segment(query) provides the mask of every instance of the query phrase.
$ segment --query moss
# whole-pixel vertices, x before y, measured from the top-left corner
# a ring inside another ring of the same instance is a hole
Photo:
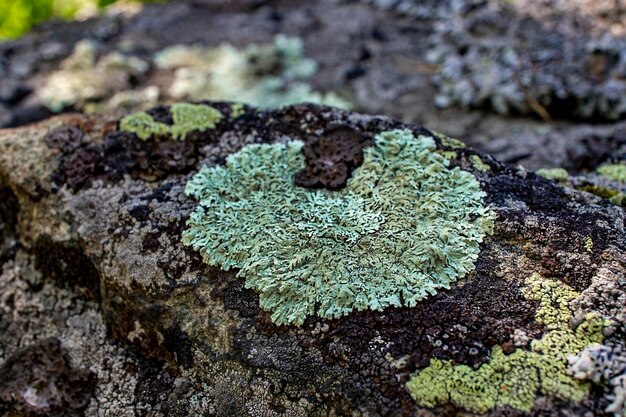
[[[614,180],[619,182],[626,183],[626,164],[606,164],[598,167],[597,172],[600,175]]]
[[[552,180],[559,182],[564,182],[568,180],[569,174],[565,169],[561,168],[542,168],[535,171],[536,174],[542,177],[547,179]]]
[[[194,131],[202,131],[214,128],[223,116],[221,112],[210,106],[186,103],[176,103],[171,106],[173,124],[171,125],[156,121],[152,116],[145,112],[140,112],[129,115],[123,118],[120,122],[120,130],[133,133],[143,140],[147,140],[153,137],[166,136],[171,136],[177,140],[184,140],[188,134]]]
[[[437,152],[433,138],[424,136],[414,137],[409,130],[395,130],[376,135],[375,145],[364,149],[364,162],[354,173],[344,189],[337,191],[305,189],[294,185],[293,177],[305,164],[301,151],[303,144],[299,141],[270,145],[250,145],[228,158],[225,166],[204,168],[187,184],[186,193],[201,202],[188,221],[188,228],[183,234],[183,242],[201,253],[205,262],[226,269],[239,268],[238,276],[246,280],[246,287],[258,291],[261,307],[272,312],[272,320],[278,324],[302,324],[306,316],[314,314],[326,318],[340,317],[355,310],[381,310],[390,306],[412,306],[472,271],[484,236],[493,230],[494,213],[483,205],[484,194],[474,176],[458,168],[449,169],[448,160]]]
[[[465,365],[456,365],[451,361],[431,359],[429,366],[413,375],[407,384],[408,391],[419,406],[432,407],[452,403],[470,412],[485,413],[495,408],[508,406],[519,410],[530,411],[538,394],[563,400],[580,401],[588,391],[589,385],[575,379],[568,374],[567,356],[582,351],[587,344],[602,341],[604,324],[601,318],[591,314],[574,330],[567,325],[572,315],[567,304],[580,295],[565,284],[545,279],[535,274],[528,279],[524,292],[526,299],[538,301],[539,305],[535,319],[549,330],[542,338],[531,342],[529,351],[518,349],[506,356],[499,346],[493,348],[490,362],[475,370]]]
[[[469,157],[473,167],[478,171],[481,172],[487,172],[490,170],[490,166],[482,161],[482,159],[477,155],[472,155]]]

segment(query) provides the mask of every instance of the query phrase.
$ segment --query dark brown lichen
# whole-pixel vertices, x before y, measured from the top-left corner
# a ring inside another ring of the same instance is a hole
[[[311,136],[305,143],[303,150],[307,166],[302,170],[296,173],[294,180],[296,185],[311,188],[325,188],[336,190],[344,187],[353,170],[360,166],[363,162],[363,148],[372,144],[372,140],[355,129],[347,125],[330,126],[319,136]]]

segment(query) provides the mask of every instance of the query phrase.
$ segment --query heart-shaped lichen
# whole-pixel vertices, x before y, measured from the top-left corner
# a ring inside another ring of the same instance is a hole
[[[390,306],[415,306],[419,301],[454,282],[473,269],[483,237],[492,230],[494,213],[482,204],[484,195],[474,175],[458,168],[449,169],[447,158],[438,153],[433,138],[425,136],[414,137],[408,129],[380,133],[375,139],[375,145],[364,149],[364,163],[356,170],[344,189],[337,191],[305,189],[294,185],[293,175],[304,167],[301,141],[269,145],[249,145],[229,157],[225,166],[205,167],[187,183],[186,193],[201,202],[188,221],[188,228],[183,235],[183,242],[201,253],[206,263],[226,269],[239,268],[238,276],[246,279],[246,286],[259,292],[261,307],[272,312],[272,320],[278,324],[302,324],[306,316],[314,314],[324,318],[336,318],[356,310],[381,310]]]

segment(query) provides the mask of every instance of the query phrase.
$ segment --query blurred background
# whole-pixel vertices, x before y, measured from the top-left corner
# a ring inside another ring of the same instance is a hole
[[[126,113],[153,106],[157,103],[190,100],[224,100],[244,102],[267,108],[308,101],[397,118],[455,137],[506,162],[529,170],[562,168],[572,175],[596,175],[602,166],[622,166],[626,159],[626,4],[621,0],[318,0],[187,0],[163,2],[145,2],[102,0],[0,0],[0,127],[19,126],[67,111]],[[562,175],[564,171],[551,171],[545,175]]]

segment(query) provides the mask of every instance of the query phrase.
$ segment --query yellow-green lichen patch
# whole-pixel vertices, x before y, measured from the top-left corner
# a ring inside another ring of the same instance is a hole
[[[272,312],[272,320],[278,324],[302,324],[306,316],[314,314],[326,318],[340,317],[355,310],[381,310],[390,306],[412,306],[474,270],[483,237],[493,229],[494,212],[483,205],[484,193],[474,175],[458,168],[448,168],[449,161],[437,152],[433,138],[424,136],[414,137],[409,130],[396,130],[376,135],[375,145],[364,149],[364,163],[354,171],[345,188],[335,191],[302,188],[294,185],[294,175],[305,167],[301,141],[270,145],[249,145],[229,157],[225,166],[204,168],[187,184],[186,193],[200,201],[199,206],[189,219],[182,241],[201,253],[206,263],[226,269],[239,268],[238,276],[246,279],[246,287],[255,289],[259,294],[261,307]]]
[[[231,107],[231,111],[230,116],[233,120],[234,119],[241,117],[246,112],[245,105],[246,104],[240,103],[233,103]]]
[[[559,182],[563,182],[567,181],[569,176],[567,171],[562,168],[542,168],[535,171],[536,174],[542,177],[547,179],[552,180]]]
[[[197,104],[183,103],[176,103],[171,106],[173,124],[169,125],[155,120],[152,116],[145,112],[140,112],[129,115],[123,118],[120,122],[120,129],[134,134],[142,140],[147,140],[153,137],[170,136],[177,140],[184,140],[188,134],[194,131],[202,131],[214,128],[223,116],[218,110],[210,106]]]
[[[598,167],[597,172],[600,175],[611,179],[620,182],[626,183],[626,164],[606,164]]]
[[[435,136],[441,142],[442,146],[449,148],[456,149],[462,149],[466,147],[465,143],[459,140],[452,138],[449,137],[441,133],[437,132],[432,132]]]
[[[407,384],[408,391],[419,406],[432,407],[451,403],[475,413],[485,413],[495,408],[508,406],[519,410],[530,411],[537,396],[542,395],[563,400],[580,401],[588,392],[588,384],[575,379],[568,374],[568,355],[576,354],[589,344],[603,341],[603,319],[591,314],[574,330],[567,324],[572,316],[567,304],[579,295],[573,289],[562,283],[545,279],[535,274],[528,279],[524,292],[525,297],[540,302],[536,315],[536,321],[544,325],[548,331],[542,338],[531,342],[529,351],[518,349],[506,356],[499,346],[493,348],[490,362],[475,370],[465,365],[456,365],[451,361],[432,359],[429,366],[413,375]]]
[[[475,169],[480,172],[487,172],[490,170],[490,166],[482,161],[482,159],[477,155],[471,155],[469,158],[474,168]]]
[[[610,202],[616,205],[626,205],[626,194],[620,191],[609,188],[596,185],[587,184],[576,188],[582,191],[588,192],[597,196],[608,199]]]

